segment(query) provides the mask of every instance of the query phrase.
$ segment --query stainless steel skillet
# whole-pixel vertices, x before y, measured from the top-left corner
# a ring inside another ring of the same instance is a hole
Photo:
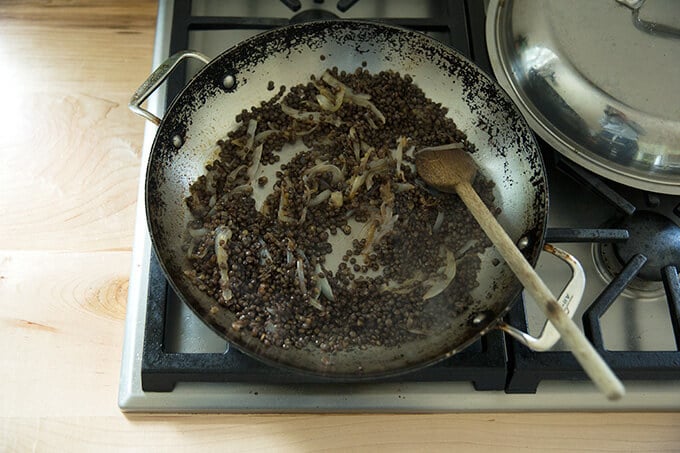
[[[328,21],[289,26],[259,35],[243,42],[211,60],[192,51],[174,55],[154,73],[132,98],[131,108],[159,125],[150,158],[146,182],[147,217],[153,245],[170,283],[183,300],[212,328],[239,349],[266,362],[332,378],[350,379],[377,378],[405,372],[429,365],[457,353],[492,328],[501,326],[534,347],[545,348],[547,343],[538,343],[502,324],[502,317],[519,295],[521,286],[494,248],[488,248],[481,257],[483,266],[477,276],[479,287],[472,294],[475,301],[461,313],[441,313],[447,328],[395,348],[376,347],[329,353],[314,347],[284,349],[265,345],[255,339],[231,328],[235,316],[225,309],[211,310],[217,303],[197,289],[181,272],[188,267],[182,246],[185,227],[192,218],[184,200],[189,193],[189,184],[204,173],[205,164],[212,159],[215,142],[236,126],[234,118],[242,110],[269,98],[268,81],[274,81],[278,85],[293,86],[333,66],[350,72],[363,63],[372,72],[391,69],[410,76],[426,95],[448,108],[449,114],[477,147],[475,158],[483,173],[496,183],[496,202],[502,210],[499,219],[514,240],[522,243],[525,256],[534,264],[543,247],[548,203],[546,177],[540,152],[529,127],[502,89],[471,62],[453,50],[419,33],[374,23],[347,21]],[[162,120],[141,109],[140,105],[181,59],[196,58],[207,64],[175,99]],[[561,300],[579,302],[584,277],[572,260],[575,276]]]

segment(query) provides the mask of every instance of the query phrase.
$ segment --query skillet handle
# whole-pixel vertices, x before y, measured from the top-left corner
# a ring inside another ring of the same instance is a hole
[[[647,21],[640,18],[640,12],[646,0],[615,0],[620,4],[629,8],[632,12],[633,23],[635,27],[644,32],[653,35],[659,35],[672,38],[680,38],[680,29],[669,25],[659,24],[661,23]]]
[[[585,288],[585,273],[579,261],[573,256],[563,250],[556,247],[550,244],[545,244],[544,251],[548,252],[559,258],[568,264],[572,271],[572,277],[563,291],[557,299],[557,301],[570,318],[573,318],[583,296]],[[539,337],[534,337],[518,329],[503,322],[499,323],[497,327],[507,333],[518,341],[534,351],[544,351],[548,350],[554,346],[560,338],[560,334],[550,321],[547,321],[543,331]]]
[[[135,92],[131,98],[128,107],[135,113],[141,116],[159,126],[161,119],[147,110],[141,107],[141,105],[168,77],[181,61],[188,58],[197,59],[206,64],[211,60],[205,55],[196,51],[185,50],[178,52],[171,56],[160,65],[142,84]]]

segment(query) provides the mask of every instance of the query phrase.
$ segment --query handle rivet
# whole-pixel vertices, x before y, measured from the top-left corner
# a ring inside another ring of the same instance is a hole
[[[527,237],[525,235],[524,237],[520,238],[518,242],[517,243],[517,247],[521,250],[522,250],[526,249],[529,244],[529,241]]]
[[[235,79],[233,75],[229,74],[227,74],[223,79],[223,86],[227,89],[232,89],[235,85]]]
[[[172,138],[172,144],[175,148],[179,149],[183,144],[183,140],[181,136],[179,135],[174,135]]]
[[[478,325],[482,323],[486,318],[486,315],[483,313],[479,313],[472,321],[473,325]]]

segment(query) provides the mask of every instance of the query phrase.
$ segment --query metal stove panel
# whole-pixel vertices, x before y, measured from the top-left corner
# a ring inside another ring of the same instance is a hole
[[[119,405],[123,411],[140,412],[403,412],[571,410],[680,410],[680,378],[663,381],[626,381],[628,393],[622,401],[610,404],[590,383],[559,379],[559,368],[547,373],[542,367],[557,355],[570,357],[559,344],[554,351],[539,354],[523,351],[521,346],[511,342],[510,351],[516,356],[511,360],[536,365],[538,375],[552,380],[536,381],[536,394],[508,394],[502,391],[476,391],[469,382],[399,382],[353,385],[241,383],[179,383],[172,392],[146,392],[142,390],[141,374],[151,254],[151,246],[146,227],[143,200],[144,186],[140,183],[125,336],[119,393]],[[604,346],[616,350],[610,358],[616,362],[623,351],[635,346],[663,351],[668,356],[670,369],[680,370],[671,323],[663,318],[664,307],[657,301],[628,302],[623,294],[624,304],[615,303],[604,316],[601,323]],[[230,45],[259,30],[253,23],[229,36],[204,30],[211,29],[210,18],[215,15],[263,14],[271,18],[289,18],[294,14],[281,3],[274,0],[227,2],[195,0],[189,11],[207,21],[192,27],[184,47],[189,45],[214,56]],[[458,8],[482,37],[470,45],[459,43],[467,54],[476,53],[482,67],[486,67],[483,14],[473,14],[481,7],[475,2],[454,1],[442,2],[407,2],[394,13],[386,12],[388,1],[361,0],[342,17],[373,17],[378,13],[394,18],[408,15],[446,38],[450,33],[442,32],[440,20],[421,18],[421,11],[434,11],[438,8]],[[167,325],[174,334],[163,339],[165,351],[171,354],[185,352],[222,353],[227,349],[226,343],[204,326],[182,303],[170,297]],[[566,192],[577,195],[553,200],[550,215],[550,227],[574,227],[576,222],[573,215],[589,211],[600,216],[579,227],[597,227],[613,208],[585,193],[583,187],[551,172],[552,190],[565,185]],[[172,11],[177,8],[187,10],[188,1],[160,2],[153,66],[157,66],[170,54],[171,40],[181,46],[182,39],[171,38]],[[578,255],[585,266],[588,280],[597,284],[586,289],[585,301],[593,300],[604,283],[587,258],[591,253],[591,244],[559,244],[563,248]],[[539,272],[558,293],[569,276],[545,255],[538,263]],[[538,331],[545,319],[528,303],[527,314],[518,306],[514,314],[517,318],[529,317],[529,331]],[[140,182],[145,174],[145,167],[156,129],[148,124],[145,131]],[[165,97],[163,88],[149,99],[151,111],[162,112]],[[301,1],[303,8],[335,9],[336,2]],[[579,370],[574,359],[556,367],[564,367]],[[182,82],[170,82],[170,89],[177,89]],[[262,29],[273,26],[282,19],[277,19]],[[585,305],[576,316],[580,321]],[[620,320],[625,320],[624,329],[620,329]]]

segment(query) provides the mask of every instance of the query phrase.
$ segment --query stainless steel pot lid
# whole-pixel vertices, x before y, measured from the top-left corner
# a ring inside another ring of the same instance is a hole
[[[491,0],[488,8],[486,28],[488,50],[496,77],[517,104],[535,131],[558,151],[579,164],[603,176],[624,184],[656,192],[680,194],[680,2],[674,0]]]

